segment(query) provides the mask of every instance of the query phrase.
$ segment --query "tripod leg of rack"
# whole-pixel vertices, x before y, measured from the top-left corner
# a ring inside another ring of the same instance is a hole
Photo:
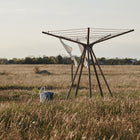
[[[110,89],[105,77],[101,68],[95,55],[93,51],[94,50],[91,50],[95,59],[100,71],[103,78],[105,82],[111,96],[113,97],[113,95]]]
[[[73,80],[73,63],[71,63],[71,83]]]
[[[90,52],[91,58],[93,65],[93,66],[95,73],[98,84],[101,96],[103,97],[103,94],[101,86],[97,72],[95,64],[93,59],[92,52],[91,50]]]
[[[72,82],[68,93],[66,98],[67,100],[71,91],[71,89],[75,80],[77,73],[79,69],[80,65],[82,61],[82,59],[84,55],[85,51],[83,51],[80,61],[77,68]]]
[[[88,70],[89,82],[89,86],[90,98],[92,97],[91,86],[91,77],[90,68],[90,64],[89,53],[90,53],[88,48]]]
[[[77,85],[75,96],[76,98],[78,90],[81,77],[82,71],[84,65],[84,61],[86,52],[86,50],[83,51],[85,51],[84,56],[82,60],[81,66],[80,73]]]

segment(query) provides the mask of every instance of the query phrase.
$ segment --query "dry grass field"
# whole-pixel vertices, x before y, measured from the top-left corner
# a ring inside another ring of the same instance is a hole
[[[69,140],[81,140],[98,140],[102,139],[107,140],[140,140],[140,66],[134,66],[130,65],[122,66],[101,66],[114,96],[112,99],[109,94],[101,75],[99,75],[104,93],[104,98],[101,97],[99,91],[96,79],[95,78],[94,72],[92,72],[92,98],[89,100],[88,76],[88,72],[86,68],[84,68],[81,80],[77,98],[74,98],[75,88],[73,88],[69,99],[65,100],[71,81],[71,72],[70,65],[0,65],[0,139],[5,140],[13,139],[17,140],[30,139],[43,139],[60,140],[64,139]],[[41,104],[39,101],[39,90],[42,86],[46,86],[47,90],[50,90],[54,92],[54,99],[52,102]],[[50,72],[50,75],[40,74],[36,74],[34,70],[36,66],[41,70],[46,70]]]

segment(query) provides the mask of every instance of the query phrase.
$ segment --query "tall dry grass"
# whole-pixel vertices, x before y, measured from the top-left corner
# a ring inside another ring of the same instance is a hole
[[[38,139],[50,139],[55,140],[68,139],[84,139],[82,140],[91,139],[102,139],[106,140],[110,139],[129,140],[140,140],[140,66],[102,66],[105,75],[114,95],[113,99],[110,97],[103,81],[101,81],[105,96],[103,99],[100,95],[94,73],[92,73],[92,99],[89,99],[88,78],[87,71],[85,68],[84,70],[80,85],[80,88],[78,92],[78,96],[75,100],[73,97],[76,89],[73,89],[69,100],[65,100],[66,94],[70,85],[70,65],[39,65],[39,70],[46,70],[50,72],[50,75],[42,75],[34,73],[34,67],[37,65],[0,65],[0,73],[5,73],[0,75],[0,139]],[[55,93],[53,102],[42,104],[39,103],[39,96],[38,91],[41,86],[45,86]]]
[[[0,73],[5,73],[2,75],[0,75],[0,88],[3,89],[7,87],[18,87],[22,88],[27,87],[36,87],[36,88],[40,87],[44,85],[48,87],[56,89],[56,88],[60,89],[64,88],[67,89],[70,85],[71,76],[70,75],[71,72],[70,65],[38,65],[39,69],[42,70],[47,70],[52,74],[48,75],[43,75],[35,74],[33,69],[37,66],[35,65],[1,65],[0,68]],[[138,66],[102,66],[103,71],[110,86],[113,92],[128,91],[140,91],[140,67]],[[86,68],[84,68],[83,73],[83,77],[82,75],[80,86],[86,88],[88,88],[88,72]],[[92,72],[92,85],[93,89],[98,90],[98,88],[94,73],[92,68],[91,66]],[[104,90],[106,89],[103,81],[101,75],[99,77],[103,86]]]
[[[121,139],[126,139],[128,140],[139,139],[140,131],[140,113],[138,110],[140,106],[139,101],[129,98],[121,100],[121,98],[114,99],[106,98],[98,98],[90,100],[89,98],[85,97],[74,100],[55,100],[51,103],[47,104],[42,104],[34,102],[34,100],[29,100],[26,102],[19,102],[21,103],[14,102],[10,103],[0,104],[0,139],[55,139],[53,140],[62,139]]]

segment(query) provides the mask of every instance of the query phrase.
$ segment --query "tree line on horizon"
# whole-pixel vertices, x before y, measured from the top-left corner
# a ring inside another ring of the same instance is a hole
[[[71,64],[72,62],[71,58],[69,57],[63,57],[60,55],[56,56],[57,57],[53,56],[49,56],[51,57],[46,56],[40,57],[33,57],[17,58],[10,59],[4,58],[0,58],[0,64]],[[102,58],[98,58],[98,62],[102,65],[140,65],[140,60],[129,58],[108,58],[110,59],[103,57]],[[75,56],[76,59],[79,63],[80,57]]]

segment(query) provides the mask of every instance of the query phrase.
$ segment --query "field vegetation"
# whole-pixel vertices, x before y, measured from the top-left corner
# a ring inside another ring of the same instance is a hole
[[[86,68],[84,68],[77,97],[76,100],[74,97],[76,82],[68,100],[65,99],[71,83],[71,72],[70,65],[0,65],[0,139],[7,140],[13,139],[17,140],[36,139],[36,140],[43,139],[60,140],[64,139],[69,140],[73,139],[74,140],[103,140],[139,140],[140,138],[140,66],[127,65],[119,66],[121,65],[113,66],[101,66],[114,96],[112,99],[109,94],[101,75],[99,73],[104,94],[104,98],[101,97],[99,91],[96,79],[95,78],[94,72],[92,72],[92,99],[89,98],[88,77],[88,72]],[[48,103],[40,104],[39,95],[39,90],[42,86],[46,86],[47,90],[50,90],[54,92],[54,100]],[[40,70],[47,70],[51,74],[39,74],[35,72],[36,66]]]

